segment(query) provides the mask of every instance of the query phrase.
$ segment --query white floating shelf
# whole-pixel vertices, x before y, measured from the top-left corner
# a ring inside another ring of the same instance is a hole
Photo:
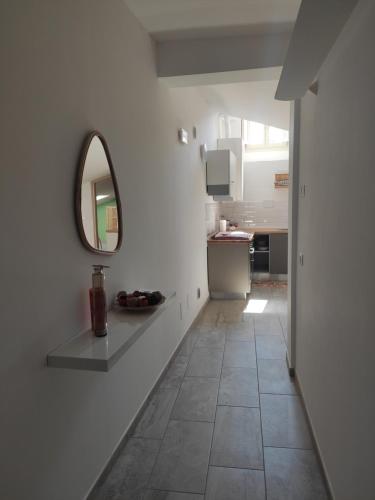
[[[151,311],[141,312],[128,312],[121,308],[117,307],[108,313],[108,335],[104,337],[96,337],[91,330],[89,330],[72,338],[47,355],[47,365],[51,367],[98,371],[105,372],[109,371],[112,367],[123,355],[161,314],[166,308],[172,299],[176,296],[176,292],[171,292],[164,294],[166,298],[164,303]]]

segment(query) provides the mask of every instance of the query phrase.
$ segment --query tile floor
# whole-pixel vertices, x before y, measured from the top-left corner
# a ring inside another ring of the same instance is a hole
[[[94,500],[324,500],[328,498],[315,454],[299,396],[287,370],[285,361],[286,347],[285,343],[287,306],[286,298],[287,292],[286,286],[271,286],[259,285],[254,287],[249,301],[210,301],[197,323],[189,332],[175,359],[143,414],[134,432],[102,484],[90,498]]]

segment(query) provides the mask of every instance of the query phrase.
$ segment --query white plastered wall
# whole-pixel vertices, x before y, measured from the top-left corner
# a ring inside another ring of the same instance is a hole
[[[318,96],[309,93],[303,98],[301,108],[300,164],[300,184],[306,184],[306,196],[299,199],[298,227],[298,252],[304,254],[304,266],[298,266],[297,281],[297,312],[296,371],[335,500],[370,500],[374,498],[375,484],[373,469],[375,436],[374,431],[375,412],[374,391],[375,370],[374,303],[374,254],[375,172],[374,168],[375,144],[373,139],[375,96],[374,92],[375,70],[374,58],[375,34],[375,4],[369,0],[363,0],[359,4],[320,71]]]
[[[194,90],[170,90],[156,78],[153,43],[122,2],[43,0],[39,2],[3,2],[0,7],[1,59],[7,68],[1,79],[0,209],[4,213],[1,246],[1,299],[2,341],[0,371],[1,406],[0,497],[9,500],[81,500],[91,487],[186,330],[207,298],[204,167],[199,156],[200,141],[215,146],[217,117]],[[168,310],[134,345],[109,373],[100,373],[46,368],[46,354],[63,342],[89,326],[88,290],[91,282],[91,266],[94,262],[109,265],[106,282],[109,301],[118,289],[152,288],[177,291],[177,298]],[[74,183],[81,147],[87,132],[98,129],[107,140],[120,190],[124,217],[124,243],[119,253],[112,257],[100,257],[89,253],[80,242],[74,220]],[[177,140],[177,128],[182,126],[191,131],[195,124],[199,137],[183,147]],[[197,299],[196,288],[201,287],[201,299]]]

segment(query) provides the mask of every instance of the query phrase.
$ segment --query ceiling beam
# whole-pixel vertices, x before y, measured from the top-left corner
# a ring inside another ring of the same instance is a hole
[[[172,77],[184,75],[193,75],[215,73],[281,66],[284,60],[290,38],[291,31],[277,33],[257,35],[225,37],[201,39],[191,39],[160,41],[156,42],[157,73],[159,77]]]
[[[276,94],[276,99],[283,100],[293,100],[301,98],[315,79],[318,72],[333,45],[359,0],[302,0],[302,2],[287,53]]]
[[[282,67],[280,66],[273,66],[275,67],[250,69],[246,70],[230,71],[211,73],[184,75],[165,77],[159,77],[159,80],[162,81],[172,88],[179,87],[204,86],[211,85],[237,83],[248,82],[257,82],[278,81],[280,78]]]

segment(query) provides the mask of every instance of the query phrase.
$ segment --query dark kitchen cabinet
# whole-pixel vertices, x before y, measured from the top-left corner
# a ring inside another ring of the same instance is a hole
[[[259,233],[261,234],[255,234],[254,239],[254,272],[259,273],[269,273],[269,262],[270,258],[269,249],[270,234],[265,234]]]
[[[287,274],[288,270],[288,234],[282,233],[274,233],[270,235],[270,274]]]

